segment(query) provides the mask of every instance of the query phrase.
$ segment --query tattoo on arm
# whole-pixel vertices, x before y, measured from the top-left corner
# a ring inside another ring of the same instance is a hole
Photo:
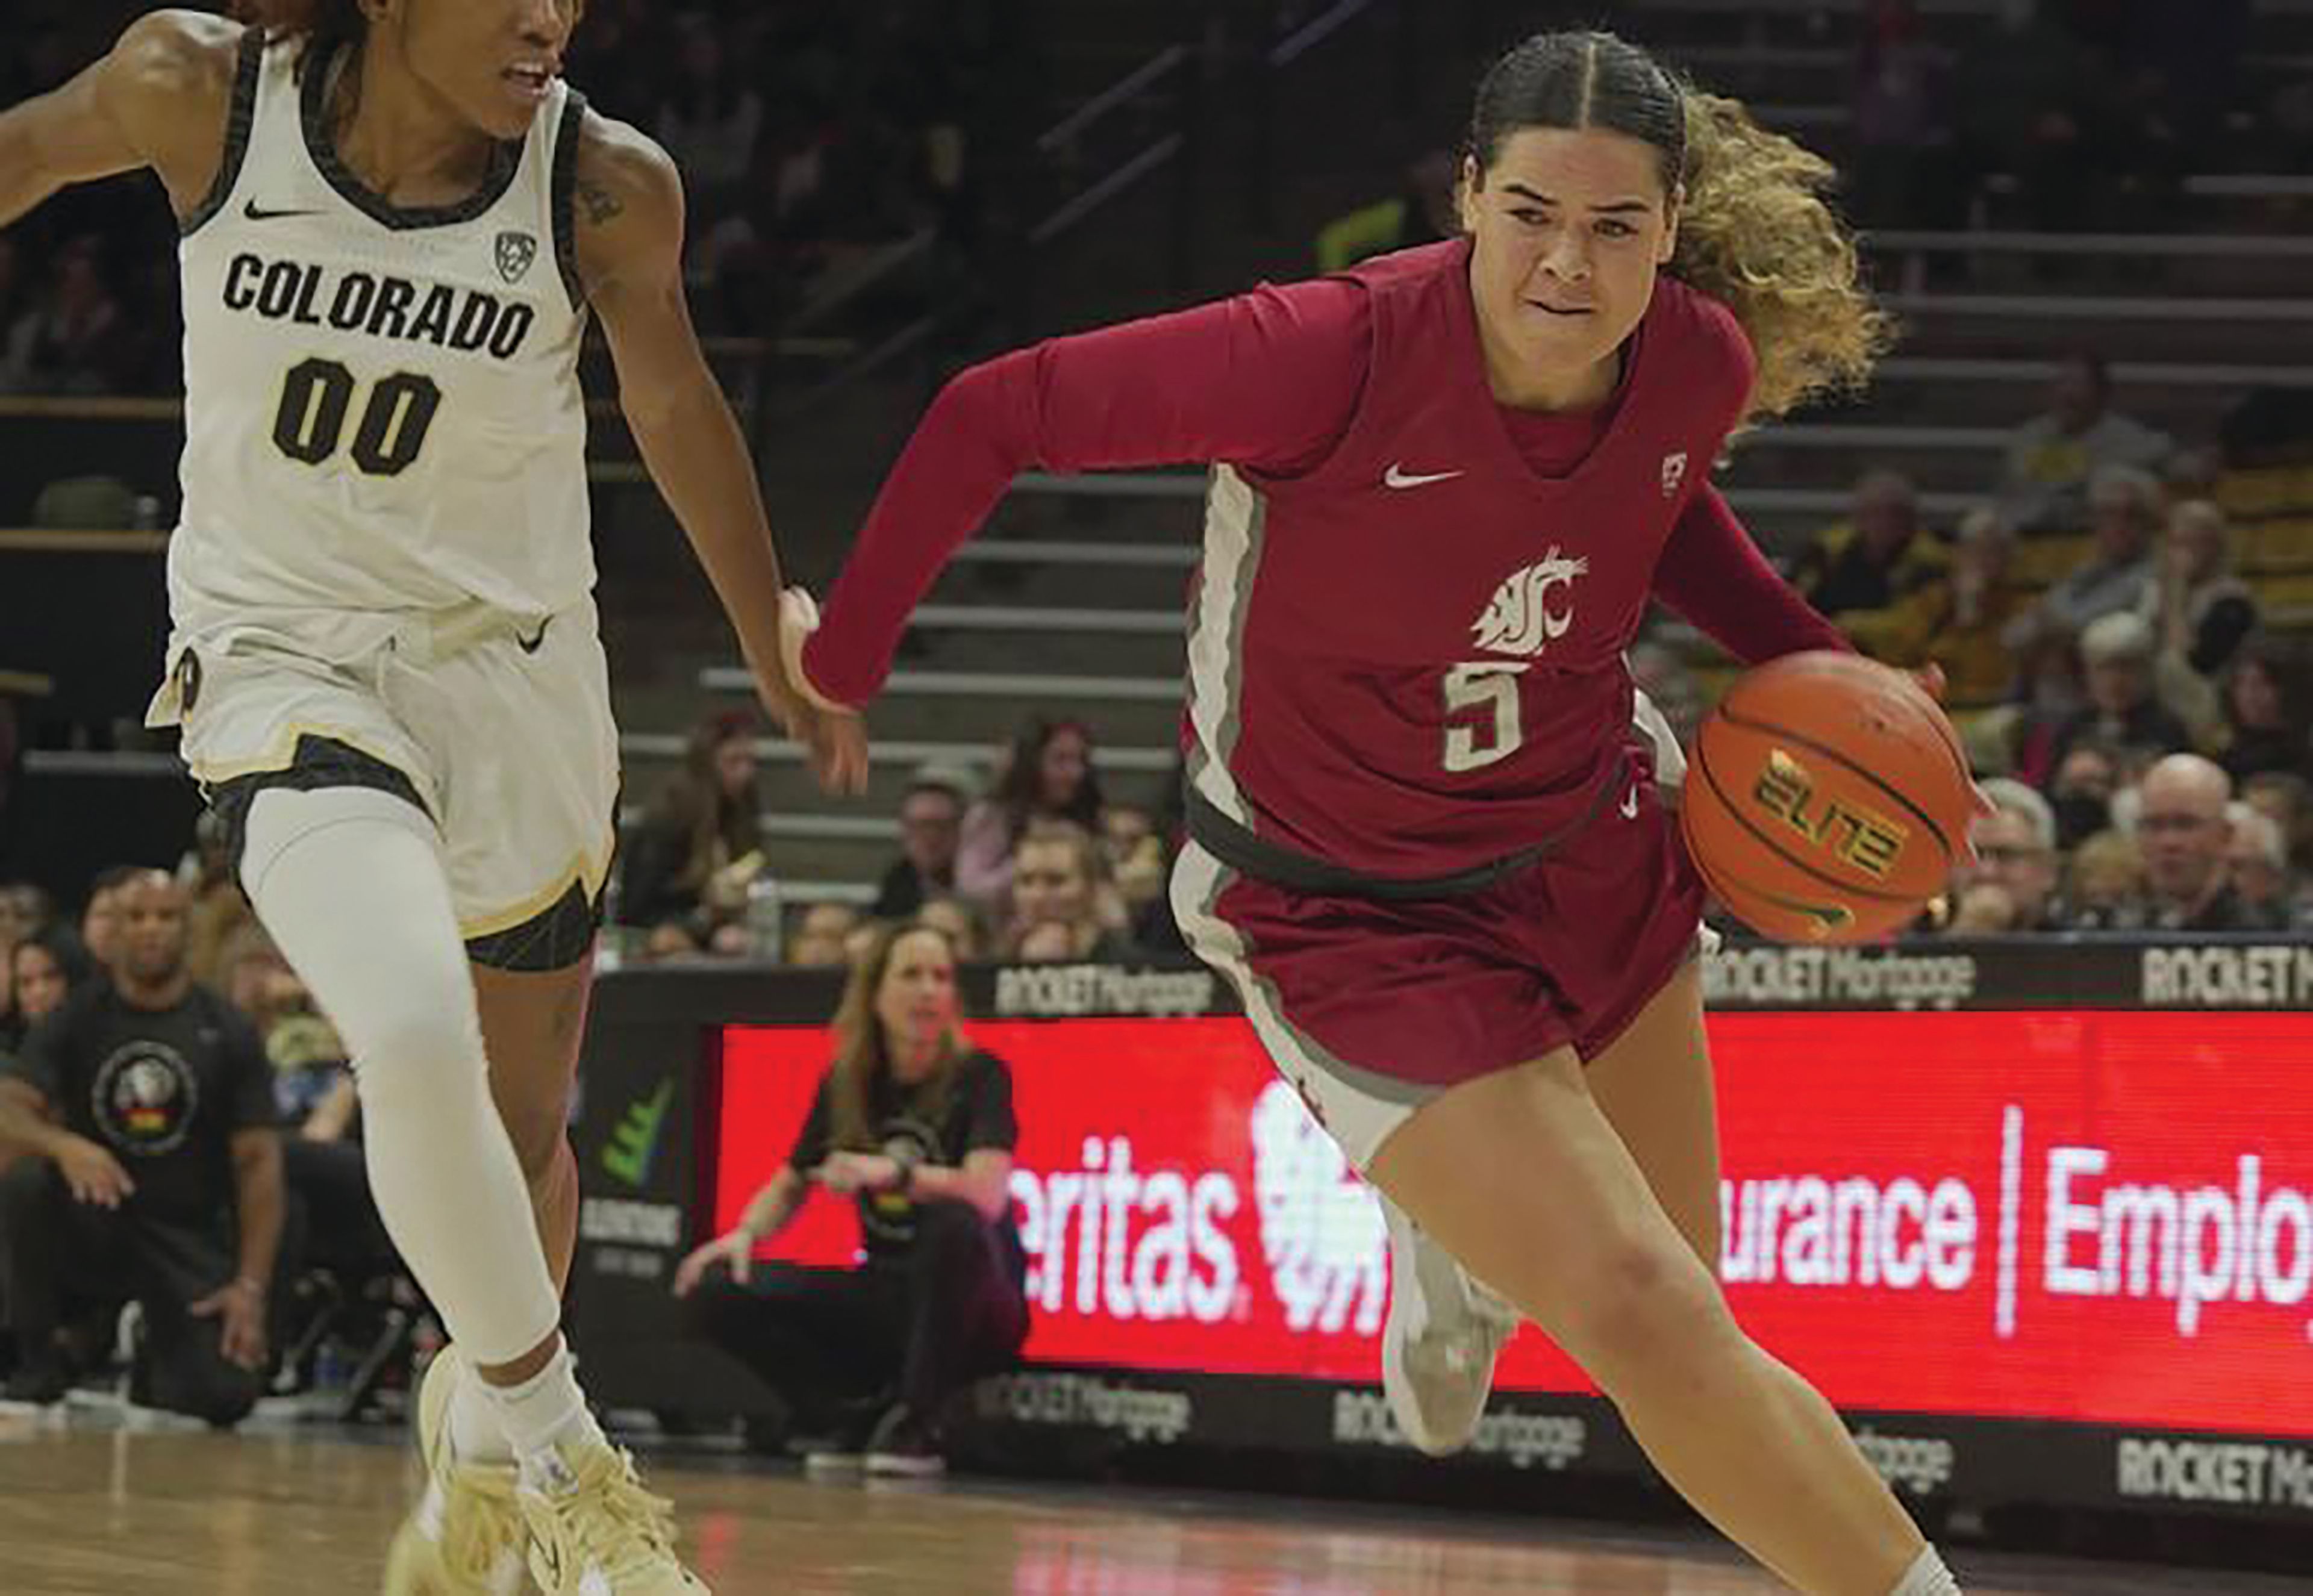
[[[576,180],[575,192],[586,221],[593,225],[603,225],[624,211],[624,205],[615,193],[600,182],[582,177]]]

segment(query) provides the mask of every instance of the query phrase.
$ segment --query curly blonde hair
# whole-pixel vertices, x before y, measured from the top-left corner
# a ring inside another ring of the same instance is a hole
[[[1831,163],[1791,140],[1760,127],[1739,101],[1702,92],[1654,60],[1646,50],[1610,32],[1571,31],[1533,35],[1498,57],[1479,83],[1467,148],[1481,170],[1492,165],[1509,136],[1524,127],[1603,128],[1639,139],[1656,150],[1665,194],[1685,190],[1675,253],[1667,269],[1689,285],[1726,303],[1744,327],[1759,366],[1746,419],[1780,417],[1816,394],[1860,388],[1893,338],[1894,324],[1860,284],[1855,239],[1829,200],[1836,175]]]
[[[1687,88],[1683,95],[1687,145],[1681,179],[1686,191],[1670,271],[1683,281],[1728,305],[1744,329],[1759,360],[1748,418],[1780,417],[1816,394],[1859,390],[1894,338],[1895,323],[1860,284],[1855,237],[1825,197],[1837,175],[1829,162],[1790,138],[1760,127],[1741,101]]]

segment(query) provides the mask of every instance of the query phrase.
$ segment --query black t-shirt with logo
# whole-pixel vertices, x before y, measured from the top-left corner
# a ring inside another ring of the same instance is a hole
[[[912,1151],[918,1162],[960,1168],[973,1150],[1014,1151],[1019,1137],[1008,1067],[992,1054],[973,1050],[958,1059],[943,1105],[930,1084],[904,1089],[887,1074],[877,1080],[869,1098],[875,1151],[887,1153],[896,1147]],[[915,1238],[915,1204],[900,1193],[860,1193],[858,1203],[863,1238],[871,1258],[887,1259],[904,1251]],[[820,1082],[809,1113],[787,1161],[796,1171],[807,1173],[825,1161],[831,1152],[832,1071]],[[1011,1228],[1008,1208],[1001,1225]]]
[[[211,1226],[231,1213],[235,1197],[230,1140],[236,1130],[277,1123],[271,1070],[255,1028],[216,993],[198,986],[168,1010],[146,1010],[125,1003],[108,980],[98,980],[73,994],[63,1006],[29,1033],[10,1072],[40,1091],[72,1131],[111,1150],[136,1187],[127,1211],[145,1218]]]

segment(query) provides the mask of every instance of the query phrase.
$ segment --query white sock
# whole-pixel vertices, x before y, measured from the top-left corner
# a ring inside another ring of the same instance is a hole
[[[1891,1592],[1889,1596],[1961,1596],[1960,1589],[1955,1578],[1933,1546],[1930,1545],[1923,1549]]]
[[[453,1455],[462,1463],[501,1466],[514,1461],[514,1451],[497,1407],[476,1372],[462,1366],[459,1371],[449,1408],[449,1437]]]
[[[522,1466],[525,1483],[558,1486],[566,1472],[558,1455],[558,1448],[603,1442],[603,1436],[576,1381],[575,1363],[566,1345],[560,1345],[541,1371],[515,1386],[498,1386],[476,1380],[494,1407],[503,1433]]]

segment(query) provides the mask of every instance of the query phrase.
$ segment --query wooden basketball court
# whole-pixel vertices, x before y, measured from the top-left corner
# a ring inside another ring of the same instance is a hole
[[[899,1487],[806,1479],[789,1470],[658,1462],[651,1483],[678,1500],[693,1562],[721,1596],[1002,1592],[1016,1596],[1355,1596],[1467,1592],[1732,1596],[1781,1588],[1708,1541],[1534,1521],[1281,1500],[954,1481]],[[0,1591],[10,1596],[312,1596],[375,1591],[386,1544],[416,1476],[407,1452],[383,1437],[266,1427],[236,1435],[152,1432],[48,1418],[0,1417]],[[1961,1554],[1972,1596],[2280,1592],[2304,1587],[2278,1579],[1973,1557]]]

